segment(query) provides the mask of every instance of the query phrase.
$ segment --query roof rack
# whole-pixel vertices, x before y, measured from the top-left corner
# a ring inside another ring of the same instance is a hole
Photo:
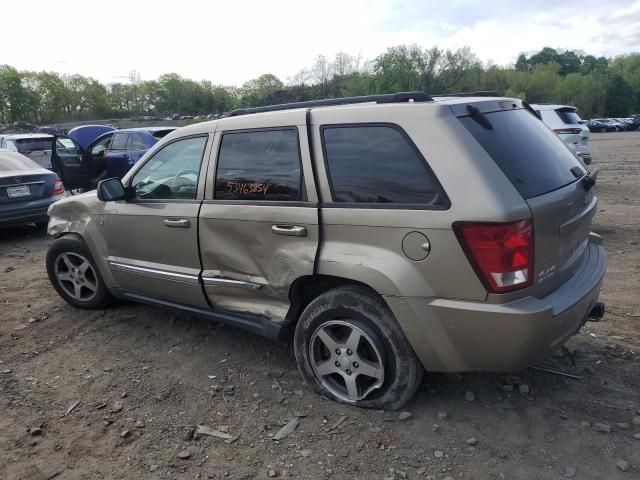
[[[412,101],[415,102],[423,102],[432,101],[433,99],[430,95],[422,91],[414,92],[401,92],[390,94],[371,95],[317,100],[298,102],[265,106],[237,109],[230,112],[227,116],[230,117],[248,114],[303,108],[322,106],[329,106],[344,105],[375,102],[378,103],[399,103]]]
[[[464,92],[454,93],[438,94],[434,94],[433,97],[502,97],[495,91],[476,91],[472,92]]]

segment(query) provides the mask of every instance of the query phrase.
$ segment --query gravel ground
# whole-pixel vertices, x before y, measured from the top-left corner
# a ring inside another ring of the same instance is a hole
[[[530,369],[509,374],[428,375],[406,414],[362,410],[334,403],[312,393],[301,381],[290,345],[263,340],[240,330],[141,305],[121,304],[105,311],[85,312],[68,307],[50,286],[44,268],[45,251],[51,240],[43,232],[29,227],[0,231],[0,478],[7,479],[204,479],[303,478],[368,479],[398,478],[463,479],[640,479],[640,333],[637,327],[640,316],[640,133],[592,134],[593,165],[601,169],[597,187],[600,204],[593,228],[604,236],[609,265],[601,298],[608,306],[604,322],[588,324],[568,345],[570,350],[552,357],[546,364],[580,378],[574,379]],[[278,441],[277,434],[286,423],[298,428]],[[209,427],[213,435],[193,434],[198,425]]]

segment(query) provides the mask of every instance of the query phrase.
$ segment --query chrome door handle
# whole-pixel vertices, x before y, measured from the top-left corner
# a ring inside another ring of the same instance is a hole
[[[306,227],[302,226],[290,225],[272,225],[272,233],[278,235],[282,235],[303,237],[307,235],[307,231]]]
[[[166,218],[168,219],[164,219],[164,224],[166,227],[173,228],[190,228],[190,221],[187,219],[174,219]]]

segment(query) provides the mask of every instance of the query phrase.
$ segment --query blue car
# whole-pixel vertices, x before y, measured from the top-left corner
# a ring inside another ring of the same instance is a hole
[[[115,177],[122,178],[128,171],[157,141],[178,127],[146,127],[117,130],[110,126],[100,125],[89,125],[74,128],[68,132],[66,139],[68,144],[64,152],[58,151],[53,160],[55,164],[53,169],[59,174],[67,190],[88,190],[96,188],[97,183],[102,179]]]
[[[107,146],[104,156],[105,162],[105,178],[110,178],[115,177],[122,178],[128,171],[142,156],[150,148],[161,138],[176,129],[176,127],[149,127],[145,128],[135,128],[119,130],[113,133],[111,141]]]

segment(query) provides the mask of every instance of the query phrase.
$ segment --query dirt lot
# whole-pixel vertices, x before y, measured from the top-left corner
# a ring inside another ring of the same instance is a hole
[[[0,232],[0,479],[92,479],[297,478],[380,479],[384,478],[479,479],[640,479],[640,259],[640,133],[593,134],[592,150],[601,173],[598,182],[600,205],[594,228],[604,236],[610,262],[602,296],[609,309],[604,322],[588,324],[569,344],[573,354],[559,354],[546,364],[580,377],[572,379],[530,369],[510,375],[494,374],[428,375],[416,398],[406,407],[413,417],[402,422],[396,413],[361,410],[333,403],[312,393],[301,382],[290,346],[261,339],[236,329],[141,305],[120,305],[106,311],[82,312],[67,306],[51,288],[44,270],[45,250],[52,239],[30,227]],[[291,417],[299,417],[299,428],[281,441],[273,441],[272,437]],[[228,432],[232,439],[191,435],[197,424]]]

